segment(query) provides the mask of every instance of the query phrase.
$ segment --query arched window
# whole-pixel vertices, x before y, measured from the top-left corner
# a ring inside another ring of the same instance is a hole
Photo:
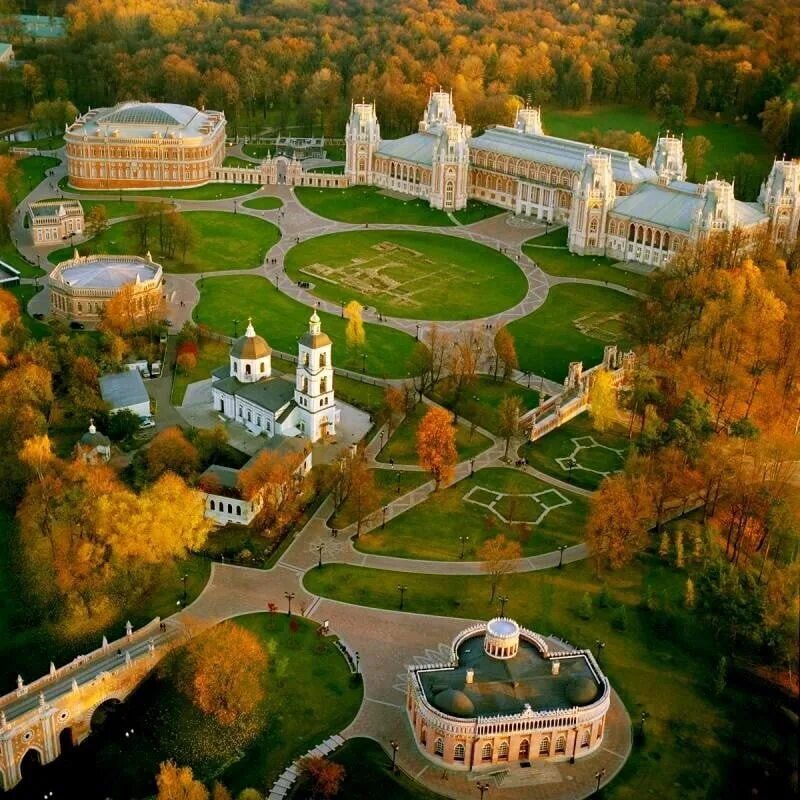
[[[597,218],[593,218],[590,223],[590,228],[589,226],[590,233],[597,233],[598,229],[599,222]]]
[[[265,362],[262,361],[260,364],[260,372],[265,372]]]
[[[498,752],[498,758],[501,760],[508,760],[509,756],[509,746],[508,742],[503,742],[499,745]]]
[[[420,741],[424,747],[427,743],[427,732],[425,727],[423,727],[421,731]]]
[[[241,516],[241,506],[237,504],[236,511],[237,516]]]
[[[465,760],[465,745],[462,743],[456,743],[454,750],[454,760],[462,762]]]
[[[227,508],[228,515],[233,513],[232,508],[232,504],[228,503]]]
[[[492,761],[492,756],[493,748],[491,743],[487,743],[483,745],[481,752],[481,761]]]
[[[556,741],[555,752],[558,754],[563,754],[566,749],[566,738],[564,735],[560,735]]]
[[[215,510],[215,502],[212,498],[210,501],[210,510]]]
[[[519,760],[526,760],[529,758],[530,746],[529,740],[525,739],[520,742],[519,748],[519,752],[518,756]]]
[[[581,747],[588,747],[590,743],[591,735],[590,729],[586,729],[582,734],[581,743]]]
[[[441,757],[444,755],[444,742],[442,738],[437,738],[435,742],[434,750],[434,754]]]
[[[302,390],[304,394],[308,392],[308,380],[305,376],[303,379],[303,386]]]
[[[327,379],[324,377],[321,379],[320,390],[323,393],[327,391]]]
[[[543,737],[540,743],[539,752],[540,755],[548,755],[550,750],[550,738],[546,736],[547,737]]]
[[[321,353],[319,359],[319,364],[320,368],[324,368],[326,365],[326,355],[325,353]]]

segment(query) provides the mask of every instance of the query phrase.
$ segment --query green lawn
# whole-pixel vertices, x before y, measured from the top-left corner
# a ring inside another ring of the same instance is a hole
[[[701,135],[711,140],[712,148],[705,160],[705,172],[709,175],[719,172],[720,177],[733,177],[733,159],[740,153],[749,153],[757,158],[765,177],[772,163],[772,155],[758,128],[752,125],[728,121],[691,118],[684,132],[686,138]],[[575,139],[582,132],[590,132],[594,127],[601,131],[614,130],[638,131],[654,141],[661,127],[658,116],[650,110],[614,105],[598,105],[580,111],[548,109],[543,109],[543,124],[546,132],[556,136]]]
[[[529,240],[522,246],[525,252],[542,270],[550,275],[585,278],[614,283],[643,292],[647,291],[649,280],[648,276],[635,271],[614,266],[617,262],[605,256],[581,256],[572,254],[566,249],[567,237],[567,228],[565,227],[541,236]]]
[[[501,533],[508,538],[519,542],[524,556],[551,551],[560,544],[576,544],[581,541],[587,509],[586,498],[565,492],[556,493],[553,487],[517,470],[505,468],[489,468],[478,471],[475,475],[433,495],[426,501],[387,523],[385,530],[376,530],[360,537],[358,548],[366,552],[409,558],[444,560],[458,560],[460,553],[459,535],[470,537],[465,549],[465,559],[475,561],[477,550],[484,541]],[[486,506],[497,497],[492,492],[505,492],[515,496],[548,492],[537,500],[526,497],[507,497],[497,500],[495,507],[502,516],[523,523],[514,525],[505,522]],[[567,501],[567,505],[552,508],[538,524],[532,524],[546,509]],[[483,505],[463,499],[476,487],[489,491],[478,491],[469,496]]]
[[[223,161],[223,166],[227,167],[250,168],[258,167],[258,164],[249,160],[234,156],[226,156]]]
[[[0,243],[0,259],[16,269],[20,272],[22,277],[31,278],[43,275],[45,271],[38,267],[27,262],[16,249],[12,242]]]
[[[25,156],[17,162],[17,166],[22,174],[12,198],[15,205],[19,203],[40,183],[45,179],[46,172],[60,163],[59,159],[47,156]]]
[[[370,508],[366,509],[367,514],[377,513],[376,521],[380,519],[380,509],[397,498],[430,480],[428,474],[424,472],[377,469],[373,471],[377,492],[376,501]],[[330,527],[341,529],[357,521],[357,513],[349,499],[327,522]]]
[[[377,460],[386,463],[393,459],[397,464],[418,464],[416,437],[418,426],[430,407],[419,403],[412,412],[407,415],[377,456]],[[471,426],[460,422],[457,427],[456,434],[456,443],[459,461],[464,461],[476,456],[491,446],[492,442],[486,437],[477,431],[471,432]]]
[[[479,318],[510,308],[524,298],[528,288],[525,276],[511,260],[493,249],[477,243],[438,234],[403,231],[358,231],[314,237],[290,249],[285,258],[287,275],[294,280],[311,281],[313,293],[320,298],[339,303],[354,299],[387,315],[419,319],[443,320]]]
[[[184,263],[180,252],[171,257],[164,256],[159,249],[157,222],[153,223],[149,246],[155,260],[162,264],[166,272],[179,273],[196,273],[253,268],[260,266],[268,250],[278,242],[280,235],[279,229],[271,223],[249,215],[215,211],[189,211],[182,213],[191,226],[194,235]],[[112,225],[100,235],[81,245],[80,249],[84,254],[88,252],[120,254],[139,252],[139,244],[134,221],[130,220]],[[50,262],[55,263],[72,257],[73,249],[68,247],[57,250],[49,255]]]
[[[275,144],[246,144],[241,148],[245,154],[254,158],[261,159],[266,159],[268,154],[275,154]]]
[[[447,226],[454,224],[445,212],[430,207],[427,201],[420,199],[401,199],[384,194],[376,187],[358,186],[344,189],[319,189],[311,187],[296,187],[295,192],[297,199],[311,211],[329,219],[354,223],[386,223],[420,225]]]
[[[622,317],[634,307],[634,299],[613,290],[595,286],[564,284],[550,287],[545,303],[533,313],[509,324],[508,329],[514,335],[521,369],[560,382],[566,377],[569,361],[582,361],[587,369],[602,361],[603,349],[606,344],[616,344],[623,348],[629,344],[623,336]]]
[[[203,339],[198,344],[197,364],[194,369],[187,372],[180,368],[176,369],[172,388],[171,401],[173,405],[178,406],[182,404],[187,386],[191,383],[211,378],[211,372],[218,367],[229,364],[229,355],[230,347],[227,343]]]
[[[330,760],[342,765],[345,769],[345,776],[338,796],[355,800],[366,800],[370,798],[381,798],[381,800],[441,800],[441,796],[425,790],[421,785],[400,772],[392,772],[391,759],[376,741],[364,738],[348,739],[345,744],[330,756]],[[288,796],[288,800],[306,800],[310,788],[305,778],[300,778]]]
[[[689,800],[739,795],[720,788],[742,752],[752,752],[754,731],[772,737],[775,728],[768,728],[764,718],[774,714],[775,703],[750,689],[746,693],[730,685],[721,699],[711,692],[712,671],[719,655],[714,639],[696,617],[684,609],[681,601],[686,574],[648,555],[627,568],[606,574],[612,605],[623,605],[627,612],[627,628],[621,631],[611,625],[612,608],[594,608],[591,620],[580,619],[577,612],[585,592],[596,598],[601,586],[587,561],[544,572],[510,575],[503,580],[501,592],[508,597],[507,613],[526,626],[544,633],[554,633],[580,646],[591,647],[599,639],[606,643],[601,663],[635,721],[644,709],[648,711],[645,746],[637,745],[622,774],[602,792],[606,800],[639,800],[651,797],[678,797]],[[489,578],[482,576],[431,576],[337,565],[307,573],[304,584],[310,591],[342,601],[380,608],[397,609],[397,585],[406,585],[405,608],[410,612],[487,620],[498,612],[498,605],[489,605]],[[659,623],[664,614],[642,610],[638,605],[645,586],[670,603],[668,634]],[[698,769],[697,752],[703,753],[702,769]]]
[[[334,386],[336,398],[369,412],[374,417],[382,408],[384,399],[384,391],[382,387],[343,376],[336,375],[334,381]]]
[[[334,166],[324,166],[312,168],[306,171],[311,173],[334,174],[344,174],[345,165],[338,165]]]
[[[505,213],[505,209],[500,208],[475,200],[469,200],[466,208],[452,213],[461,225],[467,225]]]
[[[529,442],[521,447],[519,453],[526,458],[532,467],[586,489],[594,490],[599,486],[604,476],[588,470],[597,470],[605,472],[616,472],[624,465],[625,456],[602,448],[592,447],[578,451],[575,456],[576,465],[570,473],[569,469],[562,469],[556,458],[568,459],[575,450],[576,446],[572,439],[591,436],[597,444],[626,452],[632,446],[622,425],[601,433],[594,429],[589,413],[584,413],[570,421],[533,443]]]
[[[247,184],[209,183],[204,185],[180,189],[176,188],[168,189],[129,189],[124,191],[125,196],[173,197],[177,199],[194,200],[202,201],[233,198],[252,193],[258,190],[259,186]],[[66,176],[59,181],[59,187],[66,192],[83,195],[100,195],[104,194],[118,195],[118,189],[100,189],[94,190],[80,189],[70,186]]]
[[[64,137],[62,133],[61,135],[47,136],[23,142],[14,143],[15,148],[16,147],[44,150],[57,150],[64,146]]]
[[[297,339],[307,331],[311,309],[279,292],[270,282],[260,276],[231,276],[226,278],[206,279],[202,281],[200,302],[194,311],[194,322],[202,323],[223,334],[231,335],[231,320],[252,316],[257,331],[276,349],[293,354],[297,352]],[[346,321],[338,316],[320,312],[323,330],[328,333],[334,343],[333,360],[335,366],[361,371],[362,364],[366,363],[366,373],[383,377],[406,377],[408,361],[415,343],[414,338],[399,331],[379,325],[366,324],[365,363],[361,353],[348,352],[345,336]]]
[[[270,210],[282,208],[283,204],[282,199],[272,196],[262,196],[251,199],[242,202],[242,206],[248,208],[259,210]]]
[[[99,206],[105,208],[108,219],[113,219],[121,217],[132,216],[136,215],[138,211],[138,201],[124,200],[116,200],[104,201],[81,200],[84,211],[87,216],[93,208]]]
[[[27,305],[31,298],[40,291],[34,285],[28,284],[10,287],[9,286],[8,291],[16,296],[20,303],[22,314],[22,322],[30,333],[33,339],[42,339],[51,336],[53,332],[49,325],[42,321],[36,319],[27,313]]]
[[[523,411],[537,407],[539,400],[538,392],[512,381],[495,380],[489,376],[481,375],[465,391],[458,405],[459,416],[500,436],[499,429],[498,410],[503,399],[510,394],[520,399]],[[445,379],[437,389],[433,399],[449,408],[453,408],[454,402]]]

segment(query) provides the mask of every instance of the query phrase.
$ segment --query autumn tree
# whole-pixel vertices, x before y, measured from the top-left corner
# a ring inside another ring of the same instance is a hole
[[[498,409],[498,431],[505,441],[505,446],[504,459],[508,460],[508,453],[511,440],[520,432],[520,419],[522,412],[522,405],[518,395],[506,395],[503,398]]]
[[[212,788],[211,795],[211,800],[233,800],[233,797],[229,790],[223,785],[216,780]]]
[[[523,557],[519,542],[507,539],[505,535],[499,534],[498,536],[485,540],[477,551],[477,557],[481,564],[481,570],[489,576],[491,589],[490,603],[494,601],[497,591],[505,576],[513,572],[515,566],[514,561]]]
[[[241,717],[248,717],[256,711],[266,696],[264,677],[268,660],[267,655],[257,636],[241,626],[229,621],[215,626],[189,642],[179,670],[178,685],[187,697],[204,713],[213,716],[216,721],[225,726],[231,726]]]
[[[432,324],[428,329],[424,339],[416,343],[408,363],[408,370],[412,378],[414,389],[418,393],[420,402],[423,396],[434,392],[442,379],[448,360],[448,354],[452,345],[452,338],[443,332],[436,324]]]
[[[606,431],[613,423],[617,415],[617,393],[612,374],[607,370],[601,368],[595,376],[589,391],[589,411],[595,429],[601,432]]]
[[[101,205],[95,205],[86,216],[84,226],[84,230],[87,236],[91,238],[98,236],[108,228],[108,218],[105,206]]]
[[[497,379],[500,364],[502,364],[502,376],[503,380],[509,380],[518,366],[518,360],[516,351],[514,338],[508,330],[506,326],[501,326],[495,335],[494,340],[494,378]]]
[[[598,570],[607,567],[615,569],[627,564],[647,544],[647,533],[652,517],[652,489],[643,477],[635,477],[622,473],[606,478],[590,499],[590,510],[586,525],[587,541]]]
[[[348,320],[345,333],[346,337],[347,347],[354,351],[363,350],[366,336],[362,316],[363,308],[358,301],[353,300],[348,302],[344,309],[345,318]]]
[[[454,341],[450,352],[447,381],[453,405],[458,406],[464,393],[476,380],[484,349],[484,334],[478,326],[472,326],[461,331]]]
[[[380,497],[375,481],[374,472],[367,462],[363,447],[352,454],[348,453],[340,459],[333,489],[334,502],[337,509],[345,507],[349,508],[356,520],[356,537],[360,536],[363,525],[367,518],[379,507]]]
[[[185,352],[178,355],[176,359],[176,363],[178,367],[183,374],[188,374],[197,367],[197,356],[190,352]]]
[[[388,385],[384,392],[383,406],[385,410],[388,430],[388,435],[391,436],[395,428],[404,415],[410,410],[413,405],[413,398],[408,384],[403,384],[399,386]]]
[[[689,179],[693,181],[702,181],[705,176],[705,162],[706,157],[712,148],[711,142],[705,137],[701,135],[697,135],[687,139],[684,144],[684,151],[687,167],[687,174]]]
[[[200,464],[198,451],[187,439],[181,428],[175,426],[160,431],[152,440],[146,452],[146,459],[150,478],[156,478],[168,470],[186,478],[196,472]]]
[[[335,797],[339,792],[345,776],[345,771],[344,767],[323,757],[307,756],[300,760],[299,765],[301,772],[310,782],[312,797],[325,799]]]
[[[420,465],[430,472],[435,482],[435,490],[438,490],[442,482],[447,483],[452,479],[458,457],[455,440],[455,431],[453,426],[451,413],[441,407],[435,406],[428,410],[418,426],[416,437],[417,453]]]
[[[178,767],[172,760],[161,763],[159,772],[156,778],[157,791],[156,800],[209,800],[209,793],[202,783],[194,778],[192,769],[188,767]]]

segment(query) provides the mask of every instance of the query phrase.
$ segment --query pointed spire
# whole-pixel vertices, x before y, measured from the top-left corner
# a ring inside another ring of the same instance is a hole
[[[50,664],[49,674],[52,676],[56,674],[56,668],[54,662],[51,661]]]
[[[252,322],[252,317],[248,317],[248,324],[247,328],[245,332],[245,336],[249,338],[254,338],[256,335]]]
[[[71,689],[73,692],[77,692],[79,688],[79,686],[77,680],[73,678],[71,684]]]
[[[80,257],[79,251],[78,251],[77,247],[75,247],[73,253],[73,258],[74,260],[78,260]]]
[[[93,418],[90,418],[89,433],[93,436],[96,432],[96,427],[95,427]]]

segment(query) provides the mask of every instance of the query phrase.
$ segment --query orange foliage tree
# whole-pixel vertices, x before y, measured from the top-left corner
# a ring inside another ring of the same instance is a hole
[[[261,527],[271,527],[282,528],[290,524],[300,515],[300,500],[303,489],[303,476],[299,470],[305,458],[305,452],[291,452],[281,453],[264,449],[248,466],[240,471],[237,484],[244,499],[260,504],[257,522]]]
[[[311,783],[312,797],[331,798],[338,794],[345,776],[345,771],[344,767],[323,757],[308,756],[300,760],[299,764],[302,774],[308,777]]]
[[[199,468],[199,454],[197,450],[186,438],[183,432],[179,427],[175,426],[159,432],[153,439],[147,451],[146,457],[150,476],[154,478],[160,475],[166,471],[170,471],[185,477],[194,473]]]
[[[521,547],[518,542],[506,539],[505,535],[501,534],[493,538],[486,540],[477,551],[478,558],[481,562],[481,570],[490,576],[491,591],[490,602],[494,601],[498,589],[504,576],[512,572],[515,560],[521,558]]]
[[[210,794],[202,783],[194,778],[192,769],[188,767],[178,767],[172,760],[161,763],[158,775],[156,777],[157,793],[156,800],[208,800]]]
[[[417,452],[420,465],[430,472],[435,482],[435,487],[437,491],[442,482],[447,482],[452,479],[457,461],[457,451],[455,441],[455,430],[451,422],[452,417],[450,412],[440,407],[432,407],[425,415],[419,425],[416,436],[417,444]]]

